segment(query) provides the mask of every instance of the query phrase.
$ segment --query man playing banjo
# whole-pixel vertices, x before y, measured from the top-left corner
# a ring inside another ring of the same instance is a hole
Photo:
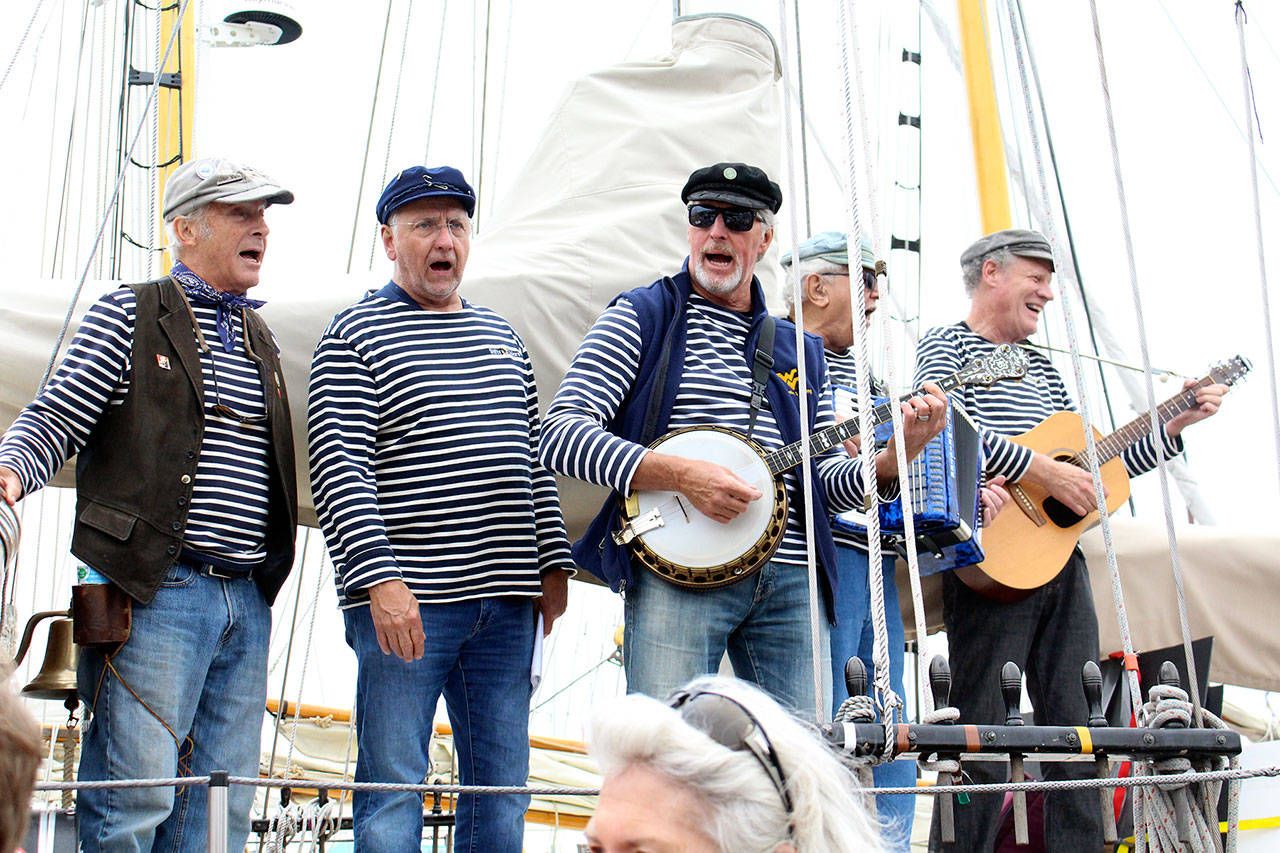
[[[632,551],[619,514],[619,501],[612,495],[574,551],[576,563],[626,593],[624,660],[629,691],[660,697],[697,675],[715,672],[726,650],[737,673],[793,707],[811,714],[816,705],[812,677],[802,473],[797,468],[782,476],[785,494],[779,502],[769,474],[750,483],[748,475],[702,458],[652,450],[646,446],[680,427],[728,427],[770,452],[799,440],[801,431],[794,325],[769,318],[755,268],[774,238],[773,217],[781,205],[781,190],[761,169],[741,163],[722,163],[694,171],[681,192],[688,209],[689,255],[680,273],[624,293],[600,316],[580,346],[545,419],[541,457],[547,468],[613,489],[620,496],[643,492],[670,493],[667,520],[675,531],[678,517],[704,516],[714,520],[712,535],[774,500],[778,515],[776,551],[739,577],[693,590],[633,567]],[[813,519],[826,614],[837,580],[828,515],[863,505],[861,464],[837,445],[814,459]],[[927,394],[902,403],[907,456],[912,457],[944,426],[945,399],[934,385]],[[810,430],[820,430],[835,424],[821,340],[806,336]],[[896,493],[896,457],[892,446],[876,456],[876,480],[883,494]],[[706,536],[690,545],[693,553],[720,536]],[[827,620],[820,620],[824,647]]]

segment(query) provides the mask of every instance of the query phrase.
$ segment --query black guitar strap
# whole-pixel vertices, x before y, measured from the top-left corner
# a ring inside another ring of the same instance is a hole
[[[768,377],[774,362],[772,355],[775,332],[775,321],[772,316],[766,315],[758,340],[753,365],[752,392],[747,432],[747,439],[751,438],[760,407],[763,403]]]

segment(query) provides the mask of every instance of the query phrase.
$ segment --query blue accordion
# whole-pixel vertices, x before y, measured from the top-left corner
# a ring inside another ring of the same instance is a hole
[[[949,404],[947,425],[908,466],[915,534],[921,575],[932,574],[978,563],[985,559],[980,542],[982,468],[985,454],[980,436],[968,421],[957,415]],[[880,528],[890,547],[906,559],[904,512],[900,498],[892,502],[880,504]],[[836,515],[832,526],[866,540],[865,517],[857,511]],[[877,447],[886,443],[892,431],[892,422],[885,422],[876,429]],[[852,390],[837,386],[837,400],[843,394]],[[886,398],[875,398],[877,406]]]

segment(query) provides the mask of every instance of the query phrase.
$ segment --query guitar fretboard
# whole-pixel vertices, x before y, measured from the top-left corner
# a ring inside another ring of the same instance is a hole
[[[810,435],[810,455],[817,456],[853,437],[859,433],[859,421],[855,417]],[[801,464],[804,458],[802,442],[797,441],[765,456],[770,473],[776,476]],[[895,401],[887,401],[876,406],[873,410],[874,429],[891,418],[892,412],[890,406],[922,394],[920,389],[904,395]],[[960,373],[954,373],[936,382],[945,395],[964,383]]]
[[[1107,462],[1150,434],[1150,414],[1144,414],[1097,441],[1099,464]],[[1180,392],[1156,407],[1156,412],[1160,425],[1164,424],[1178,415],[1195,407],[1197,390],[1220,381],[1211,374],[1200,379],[1192,386]],[[1081,455],[1070,458],[1071,462],[1082,467],[1087,467]],[[1234,376],[1221,380],[1230,385],[1234,380]]]

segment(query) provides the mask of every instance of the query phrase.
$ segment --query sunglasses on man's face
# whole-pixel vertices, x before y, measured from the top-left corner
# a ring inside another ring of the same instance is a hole
[[[726,228],[736,232],[747,232],[752,228],[759,217],[756,211],[748,209],[735,207],[721,208],[697,204],[688,206],[688,221],[693,227],[701,229],[708,229],[713,226],[717,216],[723,217]]]

